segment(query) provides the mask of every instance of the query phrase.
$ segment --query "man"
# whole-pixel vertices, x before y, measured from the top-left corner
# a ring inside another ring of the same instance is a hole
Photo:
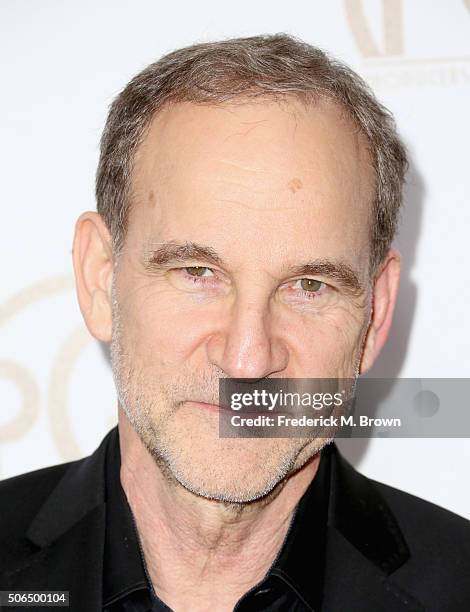
[[[400,256],[392,247],[407,157],[391,118],[355,73],[317,49],[283,34],[196,45],[170,53],[135,77],[113,103],[103,136],[97,179],[98,212],[85,212],[77,222],[73,251],[78,299],[87,327],[96,339],[111,343],[111,362],[117,390],[119,423],[90,458],[11,479],[1,484],[1,590],[68,590],[73,611],[212,610],[459,611],[470,610],[470,528],[463,518],[362,476],[346,463],[328,437],[236,439],[219,437],[219,379],[353,378],[369,369],[386,341],[399,286]]]

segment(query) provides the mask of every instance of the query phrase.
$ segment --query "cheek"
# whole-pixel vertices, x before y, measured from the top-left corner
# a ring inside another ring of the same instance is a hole
[[[298,327],[294,346],[297,359],[303,371],[312,371],[313,367],[321,376],[335,376],[339,374],[349,376],[354,369],[359,354],[361,350],[362,339],[366,325],[366,312],[362,309],[358,310],[346,308],[340,309],[304,320]]]
[[[175,299],[175,292],[171,289],[161,288],[151,283],[141,284],[126,301],[124,312],[123,326],[126,344],[134,355],[141,359],[144,364],[154,368],[159,363],[163,365],[179,365],[189,357],[210,333],[213,323],[217,318],[216,313],[211,312],[215,308],[189,300]]]

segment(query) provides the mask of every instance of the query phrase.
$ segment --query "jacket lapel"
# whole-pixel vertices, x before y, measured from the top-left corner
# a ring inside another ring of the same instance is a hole
[[[18,567],[0,579],[5,589],[16,590],[57,590],[69,592],[70,610],[78,612],[102,610],[102,572],[104,507],[97,507],[49,545],[34,554]]]
[[[324,592],[322,612],[345,610],[349,612],[363,612],[371,610],[383,612],[419,612],[425,609],[418,601],[394,582],[393,575],[410,557],[409,550],[396,520],[385,501],[373,483],[353,469],[341,456],[332,444],[330,495]]]
[[[31,547],[32,553],[22,558],[21,563],[0,577],[4,589],[17,590],[60,590],[69,591],[70,603],[70,610],[78,612],[100,610],[102,606],[102,579],[105,529],[104,476],[106,451],[110,437],[116,434],[116,427],[105,438],[97,450],[91,456],[79,461],[71,463],[64,475],[38,512],[30,525],[26,535]]]

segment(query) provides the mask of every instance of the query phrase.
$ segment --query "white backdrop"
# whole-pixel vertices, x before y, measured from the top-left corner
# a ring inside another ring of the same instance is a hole
[[[193,2],[145,0],[121,1],[3,0],[0,7],[1,90],[0,103],[1,138],[0,295],[0,478],[90,454],[117,419],[113,382],[103,349],[86,332],[76,301],[73,285],[71,251],[74,223],[81,211],[94,208],[93,186],[100,134],[111,99],[134,74],[163,53],[190,43],[233,36],[286,31],[328,50],[351,65],[370,82],[381,100],[392,110],[411,153],[412,164],[398,245],[403,255],[405,267],[399,303],[389,343],[372,373],[376,376],[426,377],[470,377],[469,267],[470,189],[469,156],[470,128],[470,0],[345,0],[276,2],[272,0],[239,0],[229,3],[212,0]],[[435,502],[470,518],[470,440],[377,440],[338,443],[346,455],[365,474]]]

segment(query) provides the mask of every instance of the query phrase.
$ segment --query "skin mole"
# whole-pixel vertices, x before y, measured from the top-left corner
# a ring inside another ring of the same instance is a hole
[[[289,181],[288,186],[291,192],[294,193],[299,190],[302,189],[303,185],[302,181],[299,178],[295,177]]]

